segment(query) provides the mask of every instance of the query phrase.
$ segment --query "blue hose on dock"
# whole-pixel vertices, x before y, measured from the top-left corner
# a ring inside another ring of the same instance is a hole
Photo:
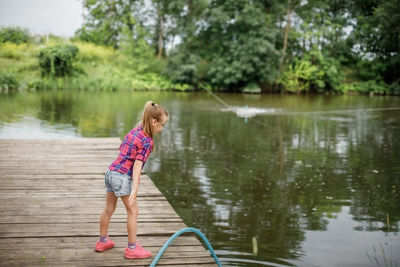
[[[198,229],[189,227],[190,228],[184,228],[178,231],[168,239],[166,243],[163,246],[155,258],[150,265],[150,267],[155,267],[165,251],[175,238],[176,238],[182,234],[188,232],[192,232],[200,236],[206,245],[212,256],[216,262],[218,266],[218,267],[222,267],[222,266],[213,249],[211,245],[208,240],[203,233],[199,230]]]

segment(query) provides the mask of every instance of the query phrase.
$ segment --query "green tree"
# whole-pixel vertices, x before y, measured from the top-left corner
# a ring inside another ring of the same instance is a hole
[[[173,22],[174,27],[170,29],[170,37],[173,41],[177,36],[181,41],[172,47],[167,59],[168,62],[167,73],[170,78],[177,83],[189,84],[193,87],[198,88],[200,82],[208,83],[209,79],[207,72],[209,68],[209,62],[207,59],[211,52],[205,44],[201,35],[204,27],[200,25],[205,24],[205,15],[208,9],[209,0],[201,0],[197,1],[189,0],[171,2],[169,6],[171,23]]]
[[[189,84],[197,88],[199,82],[204,81],[202,75],[199,70],[199,67],[201,63],[201,58],[197,54],[193,53],[185,53],[181,50],[175,50],[171,55],[168,61],[167,74],[171,78],[173,82],[183,84]]]
[[[154,0],[152,1],[156,11],[156,19],[154,40],[153,43],[158,45],[157,46],[157,56],[159,59],[162,58],[165,53],[165,45],[166,41],[165,39],[167,23],[167,16],[169,12],[169,2],[171,1],[163,0]]]
[[[277,89],[277,85],[278,85],[277,81],[279,80],[282,70],[284,66],[284,62],[286,54],[287,47],[290,30],[291,24],[291,15],[294,10],[300,5],[300,1],[292,1],[288,0],[286,6],[286,22],[284,34],[284,38],[282,50],[281,55],[278,72],[275,82],[275,90]]]
[[[350,10],[357,21],[354,34],[360,51],[360,55],[364,57],[371,64],[364,64],[364,71],[371,72],[371,76],[379,77],[387,83],[399,83],[400,75],[400,26],[400,0],[371,0],[367,2],[359,1],[352,1],[352,8]],[[375,68],[376,65],[382,65],[379,69]]]
[[[20,27],[3,27],[1,28],[0,29],[0,43],[10,42],[18,44],[25,43],[29,42],[31,39],[31,37],[28,30]]]
[[[278,67],[279,52],[275,47],[276,28],[272,20],[272,16],[265,13],[261,1],[232,0],[230,1],[212,1],[208,9],[205,17],[207,25],[200,36],[204,46],[207,50],[207,58],[210,62],[210,68],[207,73],[211,78],[211,83],[218,87],[230,90],[236,90],[245,86],[251,83],[262,85],[274,82]]]
[[[143,3],[143,1],[137,0],[83,0],[83,6],[87,13],[82,27],[75,33],[79,38],[84,41],[92,42],[96,44],[101,44],[118,47],[121,35],[126,26],[133,34],[135,31],[135,27],[138,25],[137,20],[134,15],[138,13],[139,8]]]

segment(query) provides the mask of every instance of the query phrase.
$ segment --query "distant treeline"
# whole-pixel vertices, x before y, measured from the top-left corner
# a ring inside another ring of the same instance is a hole
[[[123,58],[123,72],[133,72],[137,75],[151,74],[163,80],[165,87],[178,87],[182,89],[198,89],[207,88],[229,91],[260,92],[347,92],[389,94],[400,94],[400,0],[314,0],[305,1],[301,0],[223,0],[148,0],[82,0],[85,11],[85,22],[72,39],[73,42],[85,42],[108,47]],[[90,73],[85,66],[84,72]]]

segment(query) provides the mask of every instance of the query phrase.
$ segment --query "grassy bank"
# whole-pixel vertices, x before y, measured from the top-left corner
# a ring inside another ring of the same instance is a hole
[[[122,50],[116,50],[112,48],[89,43],[77,42],[69,42],[57,39],[42,44],[26,43],[20,44],[8,43],[10,42],[0,44],[0,87],[3,91],[12,90],[65,89],[96,90],[112,91],[113,90],[190,90],[189,85],[175,84],[162,73],[165,67],[165,60],[159,60],[155,57],[146,58],[132,57]],[[71,75],[67,77],[43,77],[39,64],[38,54],[41,49],[57,45],[61,43],[68,43],[77,46],[79,51],[74,61],[74,67],[76,71]]]

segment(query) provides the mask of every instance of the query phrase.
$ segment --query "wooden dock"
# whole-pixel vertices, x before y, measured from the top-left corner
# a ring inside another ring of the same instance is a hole
[[[153,253],[152,259],[127,260],[122,257],[127,244],[126,213],[122,200],[118,201],[117,208],[111,220],[109,234],[116,244],[115,248],[101,253],[95,253],[94,247],[99,235],[99,219],[105,204],[104,173],[110,163],[116,157],[121,140],[117,138],[85,138],[77,139],[27,140],[0,139],[0,266],[120,266],[125,265],[148,266],[154,258],[164,243],[173,233],[186,226],[148,176],[142,174],[138,197],[139,212],[138,223],[138,238],[143,246]],[[215,262],[197,238],[191,235],[178,237],[167,250],[157,266],[216,266]]]

